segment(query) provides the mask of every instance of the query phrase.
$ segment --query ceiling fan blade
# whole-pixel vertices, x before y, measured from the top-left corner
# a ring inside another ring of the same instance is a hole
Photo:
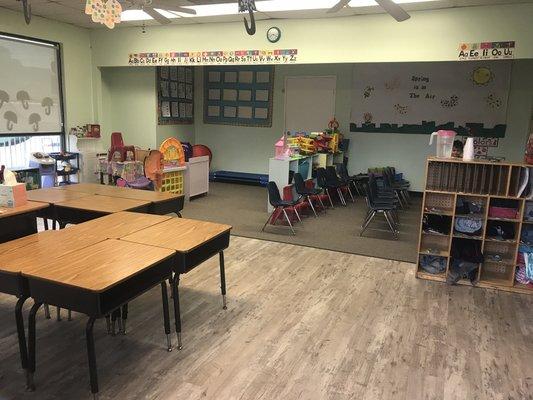
[[[335,13],[339,11],[343,8],[347,6],[350,2],[352,0],[340,0],[337,4],[328,10],[327,13]]]
[[[169,1],[159,0],[153,0],[151,6],[154,8],[160,9],[168,11],[183,13],[192,15],[196,15],[197,14],[196,10],[172,4],[173,3]]]
[[[402,8],[391,0],[375,0],[379,5],[397,21],[400,22],[404,21],[410,18],[410,15]]]
[[[149,15],[155,20],[161,24],[165,25],[171,23],[171,20],[164,16],[154,9],[150,7],[143,7],[142,10]]]

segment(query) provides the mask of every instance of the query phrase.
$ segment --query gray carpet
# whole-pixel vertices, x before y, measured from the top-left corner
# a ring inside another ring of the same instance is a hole
[[[266,209],[267,203],[267,195],[266,188],[251,186],[211,182],[209,195],[186,202],[183,213],[184,217],[229,224],[233,226],[232,234],[239,236],[282,242],[387,259],[410,262],[416,262],[420,211],[420,200],[416,199],[410,209],[400,212],[401,223],[399,239],[394,241],[382,216],[377,216],[363,237],[359,236],[360,226],[366,210],[363,198],[357,198],[355,204],[349,202],[347,207],[337,206],[332,210],[328,209],[326,214],[322,213],[316,219],[310,216],[303,218],[303,223],[295,224],[296,236],[292,236],[288,227],[268,225],[264,234],[261,229],[268,216]]]

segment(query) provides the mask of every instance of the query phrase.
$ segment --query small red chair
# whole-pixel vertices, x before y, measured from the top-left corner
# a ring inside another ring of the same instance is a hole
[[[111,161],[116,153],[119,153],[120,157],[119,161],[124,162],[127,158],[127,153],[130,152],[133,154],[133,160],[135,160],[135,146],[128,146],[124,145],[124,143],[121,132],[113,132],[111,135],[111,146],[108,153],[108,161]]]

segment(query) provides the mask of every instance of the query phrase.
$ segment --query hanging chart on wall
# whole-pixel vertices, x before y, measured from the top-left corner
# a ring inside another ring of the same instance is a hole
[[[469,133],[479,137],[504,137],[506,130],[506,120],[511,71],[511,61],[484,61],[482,62],[461,62],[356,64],[353,71],[351,123],[350,128],[352,132],[423,134],[429,134],[440,129],[454,130],[459,134]]]
[[[194,122],[193,109],[194,98],[193,81],[194,72],[192,67],[180,67],[171,66],[167,67],[157,67],[156,71],[157,77],[158,111],[158,125],[192,124]]]

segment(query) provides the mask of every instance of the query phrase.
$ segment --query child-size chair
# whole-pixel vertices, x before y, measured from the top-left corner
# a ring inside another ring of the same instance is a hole
[[[121,178],[117,180],[117,186],[122,187],[129,187],[135,189],[160,191],[159,190],[162,184],[162,165],[163,157],[162,153],[157,150],[151,150],[144,160],[143,166],[144,176],[139,177],[132,181],[127,181]]]
[[[108,161],[111,161],[116,153],[119,153],[120,157],[119,161],[126,161],[127,157],[127,151],[131,152],[133,155],[133,159],[135,159],[135,146],[128,146],[124,145],[124,143],[121,132],[113,132],[111,135],[111,146],[108,153]]]
[[[145,176],[153,183],[155,191],[157,191],[161,188],[162,182],[163,170],[162,172],[163,155],[160,151],[156,150],[151,150],[147,156],[144,161],[144,168]]]

